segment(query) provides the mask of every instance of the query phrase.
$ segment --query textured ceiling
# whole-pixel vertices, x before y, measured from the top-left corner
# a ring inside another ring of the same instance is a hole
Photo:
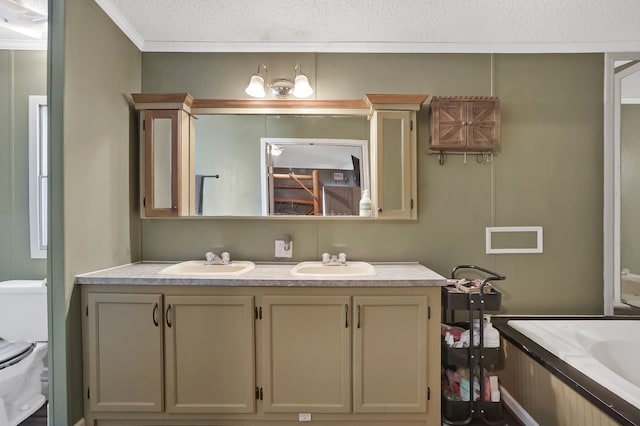
[[[103,0],[95,0],[142,51],[202,51],[401,52],[593,52],[640,51],[640,0],[634,0]],[[3,40],[22,38],[0,27],[0,49]],[[41,7],[47,0],[12,0]]]
[[[126,19],[121,26],[142,50],[211,51],[285,51],[456,52],[467,51],[488,52],[511,51],[607,51],[640,50],[640,1],[634,0],[306,0],[95,0],[118,22],[118,15]]]

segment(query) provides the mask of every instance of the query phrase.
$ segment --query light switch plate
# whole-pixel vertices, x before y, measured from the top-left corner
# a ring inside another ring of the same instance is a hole
[[[284,240],[275,240],[275,257],[282,258],[292,258],[293,247],[293,243],[291,240],[289,243],[289,249],[285,251],[285,244]]]
[[[299,420],[298,418],[299,422],[309,422],[312,420],[311,415],[311,413],[300,413],[298,414]]]

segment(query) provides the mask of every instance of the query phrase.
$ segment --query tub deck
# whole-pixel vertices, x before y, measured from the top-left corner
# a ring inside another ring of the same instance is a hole
[[[631,319],[640,321],[640,317],[614,317],[592,316],[585,317],[573,316],[494,316],[491,321],[500,332],[501,336],[527,355],[576,392],[595,406],[618,424],[632,426],[640,426],[640,409],[613,393],[603,386],[548,351],[528,337],[508,325],[508,320],[583,320],[587,321],[596,320],[627,321]],[[632,369],[638,366],[631,366]]]

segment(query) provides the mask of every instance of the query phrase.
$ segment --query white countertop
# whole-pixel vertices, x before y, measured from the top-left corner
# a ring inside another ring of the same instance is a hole
[[[103,270],[82,274],[76,277],[76,284],[93,285],[97,284],[120,285],[193,285],[216,286],[243,286],[247,287],[264,286],[275,287],[279,286],[298,287],[314,286],[331,287],[429,287],[446,285],[446,278],[424,266],[416,262],[386,263],[379,263],[371,262],[378,273],[374,276],[360,276],[331,278],[321,277],[292,276],[290,270],[296,264],[286,263],[256,263],[255,269],[237,276],[199,277],[175,275],[160,275],[159,271],[172,264],[171,262],[143,262],[118,266]]]

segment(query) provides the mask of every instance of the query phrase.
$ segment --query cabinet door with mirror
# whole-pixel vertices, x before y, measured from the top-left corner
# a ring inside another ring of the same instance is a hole
[[[640,52],[610,53],[605,55],[605,86],[604,125],[605,132],[604,149],[604,223],[605,227],[604,250],[604,274],[605,278],[604,293],[604,315],[630,315],[640,309],[640,242],[637,237],[640,233],[640,226],[637,218],[640,213],[640,199],[637,194],[637,186],[640,181],[640,83]]]
[[[188,114],[182,110],[147,110],[142,114],[144,149],[144,191],[143,206],[146,216],[173,217],[188,215],[189,177],[188,157],[189,149],[182,141],[189,140],[191,129],[191,120]]]
[[[166,126],[165,139],[175,140],[182,149],[180,157],[173,156],[162,163],[150,163],[152,153],[145,151],[143,166],[151,164],[155,171],[143,173],[145,200],[173,200],[176,196],[168,189],[177,186],[185,190],[178,197],[179,203],[171,203],[171,210],[145,208],[145,216],[280,217],[285,216],[308,217],[339,217],[359,216],[358,204],[364,190],[368,188],[374,201],[374,218],[415,219],[416,168],[415,151],[415,113],[427,97],[422,95],[370,95],[387,103],[372,103],[368,97],[361,101],[306,101],[272,102],[195,100],[192,105],[174,104],[194,122],[189,132],[176,134],[174,128]],[[167,101],[161,102],[161,95],[133,95],[138,109],[166,109]],[[394,123],[396,113],[404,113],[399,119],[400,126],[375,126],[379,117],[386,123]],[[178,183],[172,169],[177,167],[189,174],[176,174],[189,182]],[[144,136],[147,141],[151,130],[158,137],[159,130],[148,127]],[[377,182],[385,182],[384,192]],[[384,107],[386,115],[379,111],[379,105]],[[158,171],[163,165],[166,173]],[[146,102],[138,102],[141,96]]]

